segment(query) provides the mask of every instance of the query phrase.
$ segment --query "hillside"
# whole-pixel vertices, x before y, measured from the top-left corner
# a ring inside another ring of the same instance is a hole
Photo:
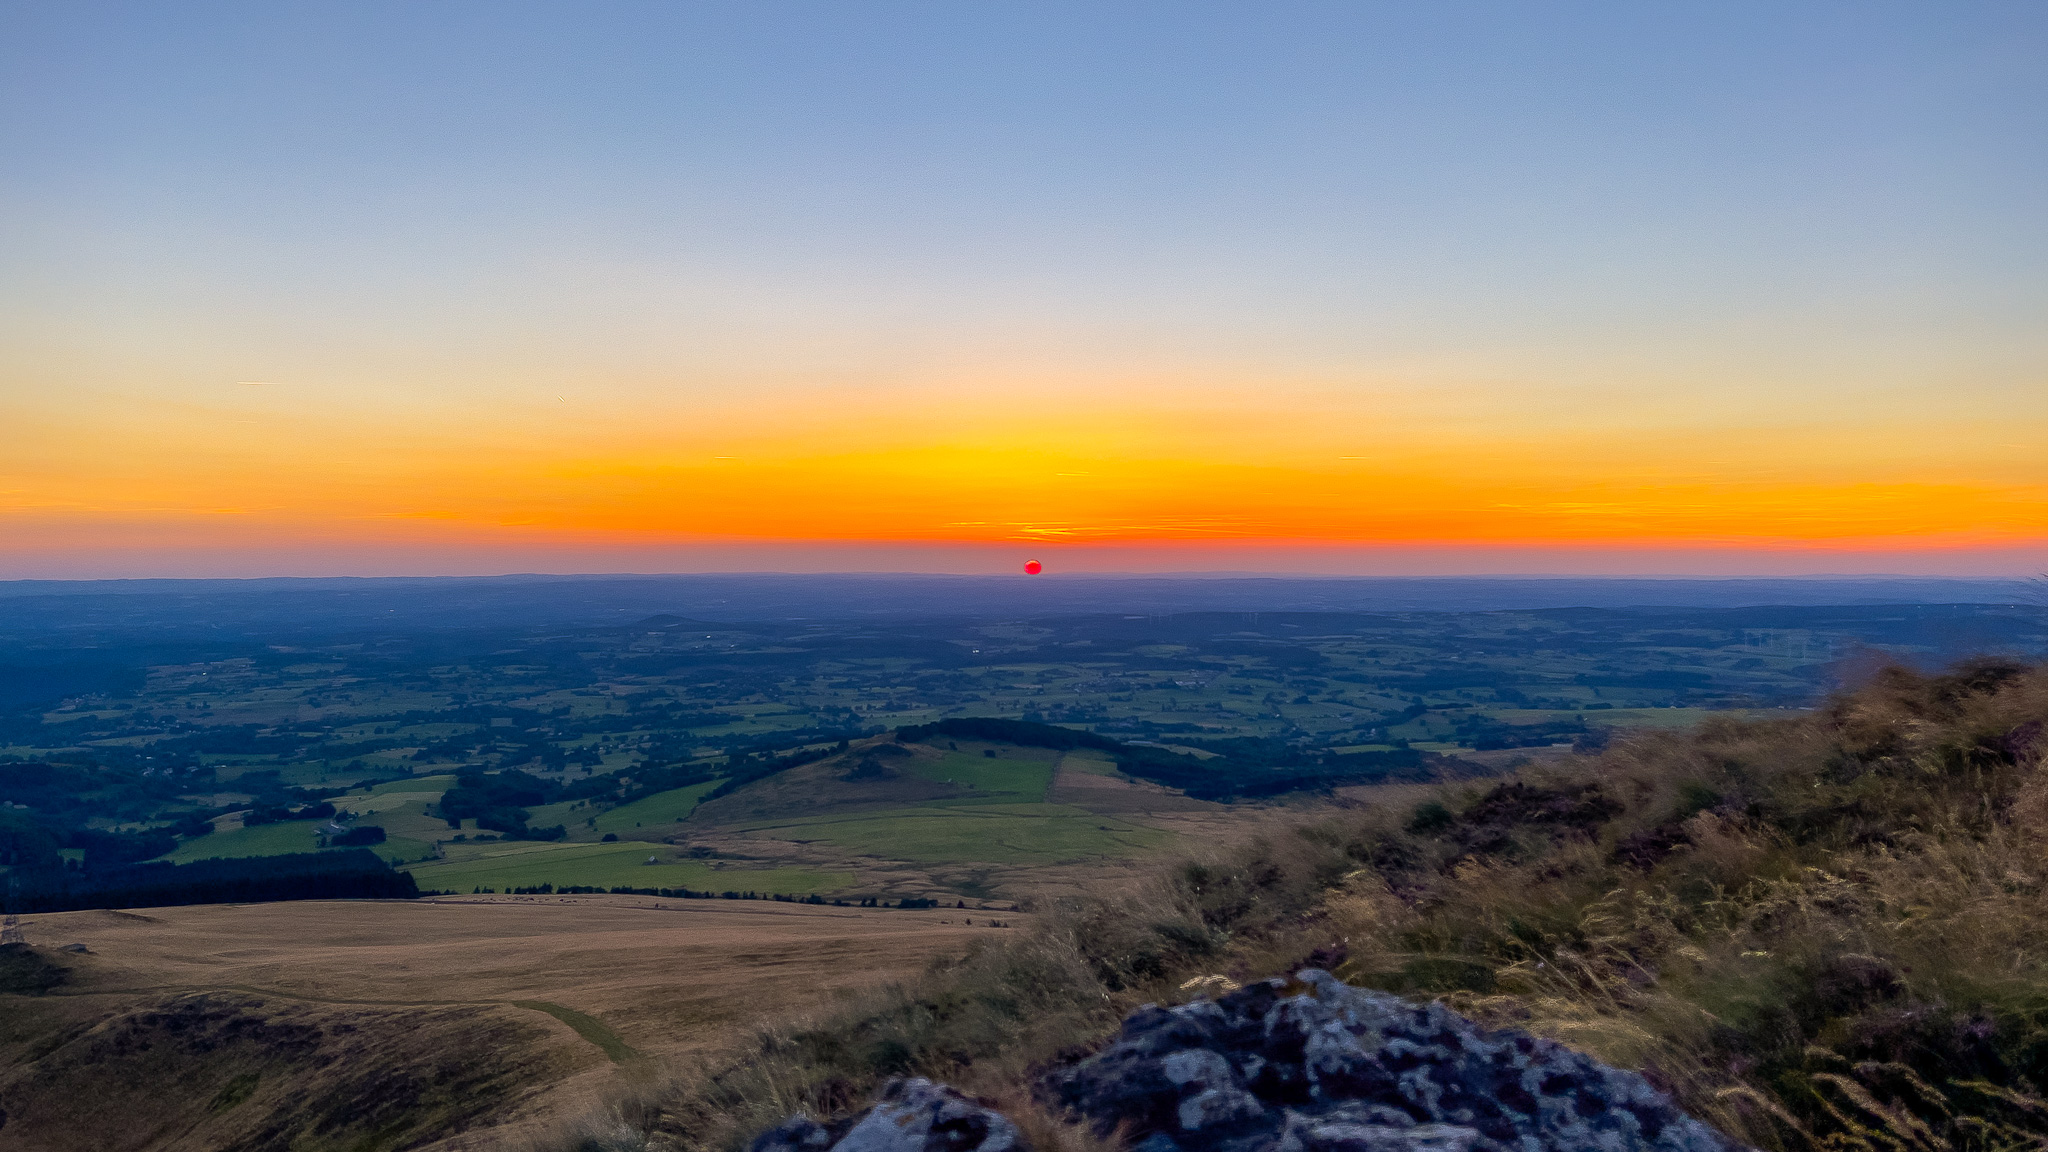
[[[857,1107],[886,1076],[912,1072],[957,1084],[1027,1118],[1039,1142],[1084,1149],[1090,1138],[1058,1124],[1027,1088],[1041,1069],[1098,1045],[1123,1013],[1143,1002],[1173,1002],[1313,961],[1356,985],[1444,1001],[1473,1017],[1554,1037],[1620,1067],[1640,1070],[1693,1114],[1760,1148],[1904,1150],[2040,1147],[2048,1138],[2043,1004],[2048,1002],[2048,669],[1980,661],[1934,677],[1893,668],[1809,716],[1767,721],[1717,720],[1688,731],[1638,735],[1603,752],[1502,781],[1454,783],[1419,803],[1307,820],[1246,850],[1198,856],[1144,887],[1065,902],[1028,938],[983,947],[960,964],[826,1018],[761,1035],[753,1051],[716,1075],[678,1081],[563,1135],[557,1147],[609,1147],[639,1131],[660,1147],[725,1148],[794,1110],[830,1117]]]
[[[82,1147],[502,1145],[513,1121],[542,1148],[728,1147],[794,1110],[846,1115],[889,1076],[920,1072],[1000,1101],[1040,1146],[1071,1152],[1100,1148],[1028,1091],[1044,1069],[1096,1046],[1140,1003],[1175,1003],[1313,963],[1358,986],[1445,1002],[1479,1021],[1547,1034],[1671,1090],[1683,1107],[1740,1139],[1775,1151],[2035,1148],[2043,1142],[2048,935],[2047,669],[1978,662],[1935,677],[1895,668],[1811,713],[1639,732],[1594,753],[1560,749],[1510,775],[1340,791],[1332,804],[1201,801],[1129,772],[1215,763],[1276,754],[1270,745],[1128,746],[1065,730],[1003,729],[1021,742],[977,739],[959,725],[864,739],[747,778],[717,777],[608,804],[571,798],[528,809],[528,824],[562,823],[561,839],[514,839],[439,815],[462,776],[443,772],[314,796],[391,828],[383,845],[430,888],[565,882],[564,867],[606,884],[690,883],[865,898],[957,893],[967,909],[884,910],[622,897],[459,896],[455,903],[319,903],[37,914],[7,926],[2,1146],[44,1147],[43,1132],[77,1129]],[[90,1122],[75,1103],[102,1074],[165,1104],[148,1132]],[[240,828],[227,816],[188,845],[304,848],[324,821],[287,819]],[[1009,930],[988,919],[1021,893],[1036,905]],[[364,1103],[401,1088],[406,1104],[386,1115]]]
[[[415,901],[298,902],[65,912],[5,918],[0,956],[0,1151],[385,1152],[459,1138],[488,1149],[515,1145],[522,1127],[585,1108],[619,1079],[728,1050],[756,1027],[763,1011],[816,1011],[878,981],[913,978],[932,957],[956,956],[977,937],[1004,932],[988,918],[938,910],[848,909],[761,902],[677,901],[642,898],[469,896]]]

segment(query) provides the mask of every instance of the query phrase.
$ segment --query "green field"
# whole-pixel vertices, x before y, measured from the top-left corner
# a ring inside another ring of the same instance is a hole
[[[765,869],[717,868],[706,862],[677,859],[672,848],[633,840],[606,844],[521,842],[448,846],[449,861],[406,867],[422,889],[469,892],[480,886],[501,891],[544,884],[650,888],[686,888],[714,891],[736,890],[795,895],[835,892],[854,883],[852,873],[787,868]],[[661,863],[645,863],[652,856]]]
[[[996,758],[985,757],[980,750],[948,752],[938,764],[918,763],[910,770],[922,778],[970,787],[988,794],[987,800],[1002,803],[1043,801],[1051,785],[1058,754],[1048,751],[1041,757],[1026,758],[1035,750],[1003,747]]]
[[[435,774],[391,781],[373,786],[369,791],[370,795],[379,796],[395,793],[423,793],[437,796],[456,785],[456,777],[452,774]]]
[[[319,848],[314,830],[326,824],[327,820],[300,820],[225,830],[185,841],[160,859],[176,863],[187,863],[202,859],[247,857],[312,852]]]
[[[695,810],[703,796],[721,784],[721,779],[656,794],[612,809],[596,816],[594,831],[600,834],[615,833],[623,837],[644,826],[656,833],[667,830],[675,823],[685,819]]]
[[[733,826],[739,830],[767,833],[781,838],[825,842],[857,854],[921,863],[1048,864],[1101,856],[1126,856],[1161,846],[1173,839],[1169,833],[1063,804],[971,802],[958,807],[938,805]]]
[[[1106,758],[1100,753],[1085,751],[1072,751],[1064,754],[1058,763],[1058,768],[1067,771],[1090,775],[1122,777],[1114,762]]]
[[[355,812],[362,823],[373,823],[383,827],[392,835],[406,835],[431,841],[453,833],[444,820],[426,813],[430,801],[410,793],[393,793],[385,796],[364,798],[343,798],[335,802],[338,809]]]

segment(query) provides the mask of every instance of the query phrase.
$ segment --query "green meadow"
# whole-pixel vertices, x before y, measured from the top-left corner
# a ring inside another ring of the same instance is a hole
[[[791,895],[832,892],[850,886],[856,878],[850,873],[791,868],[755,869],[719,868],[702,861],[678,860],[668,846],[635,841],[611,843],[545,843],[514,841],[504,843],[447,845],[445,861],[407,866],[421,889],[468,892],[480,886],[501,891],[538,885],[655,888],[686,888],[714,891],[736,890]]]
[[[175,850],[157,859],[179,864],[214,858],[241,858],[321,851],[316,832],[327,820],[286,821],[249,828],[234,828],[183,841]],[[433,852],[432,839],[390,834],[385,842],[369,848],[377,855],[395,864],[427,857]]]
[[[174,863],[187,863],[201,859],[247,857],[312,852],[319,848],[315,830],[328,822],[324,820],[282,821],[250,828],[234,828],[183,841],[176,849],[160,858]]]
[[[1047,751],[1041,756],[1030,755],[1044,750],[989,746],[991,750],[1001,749],[996,757],[987,757],[978,747],[972,751],[950,751],[936,764],[918,763],[910,770],[921,778],[969,787],[987,795],[973,800],[993,800],[997,802],[1043,801],[1050,787],[1059,753]]]
[[[600,834],[615,833],[623,837],[640,828],[647,827],[656,831],[671,830],[666,827],[686,819],[697,807],[703,796],[721,784],[723,780],[715,780],[663,792],[613,808],[596,816],[593,830]]]

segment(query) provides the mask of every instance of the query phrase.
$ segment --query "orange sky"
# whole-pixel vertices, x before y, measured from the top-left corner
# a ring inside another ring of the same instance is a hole
[[[0,44],[0,481],[0,577],[815,568],[1010,570],[1030,551],[1068,570],[2034,573],[2048,567],[2047,19],[2029,7],[1943,8],[1291,5],[1197,7],[881,4],[865,7],[451,4],[285,5],[206,13],[43,6]]]
[[[68,553],[188,557],[272,549],[288,569],[295,553],[353,545],[368,555],[396,547],[398,571],[426,556],[515,546],[544,567],[551,546],[567,557],[667,548],[672,562],[726,566],[720,555],[751,544],[810,544],[981,545],[999,568],[1010,551],[1140,547],[1149,567],[1246,567],[1245,555],[1321,549],[1312,568],[1398,571],[1402,549],[1585,549],[1588,571],[1615,549],[1672,553],[1671,570],[1697,570],[1699,549],[1811,553],[1814,572],[1898,567],[1894,553],[1925,552],[1952,570],[2023,568],[2048,534],[2048,483],[2032,443],[2048,442],[2041,426],[1951,418],[1748,422],[1724,411],[1712,423],[1582,392],[1577,402],[1606,404],[1603,419],[1572,420],[1556,397],[1510,404],[1475,394],[1336,389],[1299,381],[1171,389],[1155,383],[869,390],[856,414],[812,411],[795,388],[712,403],[653,390],[507,404],[405,404],[371,393],[301,384],[197,384],[169,403],[161,392],[99,395],[79,420],[79,403],[16,405],[14,426],[33,433],[6,468],[8,552],[27,575]]]

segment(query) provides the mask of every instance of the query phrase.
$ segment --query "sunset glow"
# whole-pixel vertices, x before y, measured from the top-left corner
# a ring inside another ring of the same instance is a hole
[[[1293,7],[1261,21],[1219,9],[1162,31],[1134,11],[1093,29],[1099,52],[1067,50],[1077,13],[907,8],[870,27],[816,8],[784,21],[630,6],[584,21],[557,7],[423,10],[370,5],[359,13],[112,26],[48,7],[8,47],[10,153],[0,366],[0,577],[847,566],[1013,571],[1028,544],[1057,569],[1381,571],[1485,571],[1921,571],[2022,576],[2048,565],[2048,268],[2038,14],[1669,18],[1565,26],[1489,8],[1471,37],[1389,11]],[[444,76],[411,75],[391,34],[399,25],[454,61]],[[1727,68],[1748,78],[1743,100],[1700,78]],[[1944,62],[1900,71],[1932,36]]]

